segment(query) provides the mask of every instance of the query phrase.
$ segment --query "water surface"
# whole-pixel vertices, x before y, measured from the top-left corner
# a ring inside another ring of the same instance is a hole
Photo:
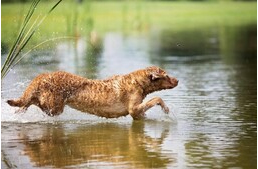
[[[130,35],[114,32],[106,33],[98,43],[97,47],[91,46],[86,38],[81,38],[76,41],[62,42],[53,50],[37,51],[12,70],[2,82],[2,106],[1,110],[2,124],[2,152],[1,168],[142,168],[244,168],[248,169],[257,167],[257,112],[256,33],[256,26],[248,25],[235,28],[227,27],[204,30],[192,30],[177,32],[166,30],[151,31],[147,34]],[[30,81],[34,77],[39,73],[58,70],[64,70],[90,78],[105,78],[114,74],[124,74],[151,65],[160,66],[179,79],[179,85],[174,89],[154,93],[146,97],[160,96],[172,111],[168,116],[163,113],[159,107],[155,107],[147,112],[147,120],[134,122],[130,116],[116,119],[105,119],[82,113],[67,107],[62,115],[53,118],[45,116],[36,106],[31,106],[25,114],[14,114],[15,108],[11,108],[5,103],[6,99],[19,97]]]

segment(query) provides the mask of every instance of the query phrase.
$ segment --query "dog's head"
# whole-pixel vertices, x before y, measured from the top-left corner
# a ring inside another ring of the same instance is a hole
[[[146,68],[148,79],[149,77],[150,82],[150,86],[156,91],[166,89],[171,89],[177,86],[178,84],[178,80],[174,77],[170,76],[162,69],[158,67],[154,66]]]

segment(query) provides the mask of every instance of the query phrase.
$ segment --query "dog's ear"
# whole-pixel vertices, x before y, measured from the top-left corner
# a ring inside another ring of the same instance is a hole
[[[150,80],[152,81],[159,80],[157,79],[161,78],[160,74],[157,72],[152,72],[150,75]]]
[[[163,77],[163,75],[165,72],[159,68],[155,66],[150,67],[148,68],[150,80],[153,81],[157,80]]]

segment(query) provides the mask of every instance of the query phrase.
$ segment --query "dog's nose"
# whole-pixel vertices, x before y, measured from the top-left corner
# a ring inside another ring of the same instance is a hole
[[[174,87],[178,85],[179,80],[175,78],[172,80],[171,79],[171,83]]]
[[[178,79],[174,78],[173,81],[174,83],[178,83],[180,81]]]

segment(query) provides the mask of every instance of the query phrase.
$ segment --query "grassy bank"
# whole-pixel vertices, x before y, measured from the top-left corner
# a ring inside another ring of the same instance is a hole
[[[150,2],[138,1],[132,2],[128,1],[122,2],[95,2],[85,1],[81,4],[77,4],[72,1],[63,1],[58,7],[44,22],[40,27],[40,29],[30,43],[35,44],[53,37],[86,35],[93,30],[100,34],[110,31],[121,31],[129,33],[137,31],[138,32],[146,32],[154,28],[160,29],[167,28],[172,30],[195,29],[206,27],[217,27],[221,25],[232,25],[232,26],[244,24],[256,23],[257,17],[256,18],[257,8],[256,2],[172,2]],[[6,44],[7,46],[12,43],[17,31],[20,27],[23,17],[27,10],[30,4],[2,4],[2,22],[2,43]],[[41,2],[39,9],[37,9],[39,16],[49,4],[45,2]]]

